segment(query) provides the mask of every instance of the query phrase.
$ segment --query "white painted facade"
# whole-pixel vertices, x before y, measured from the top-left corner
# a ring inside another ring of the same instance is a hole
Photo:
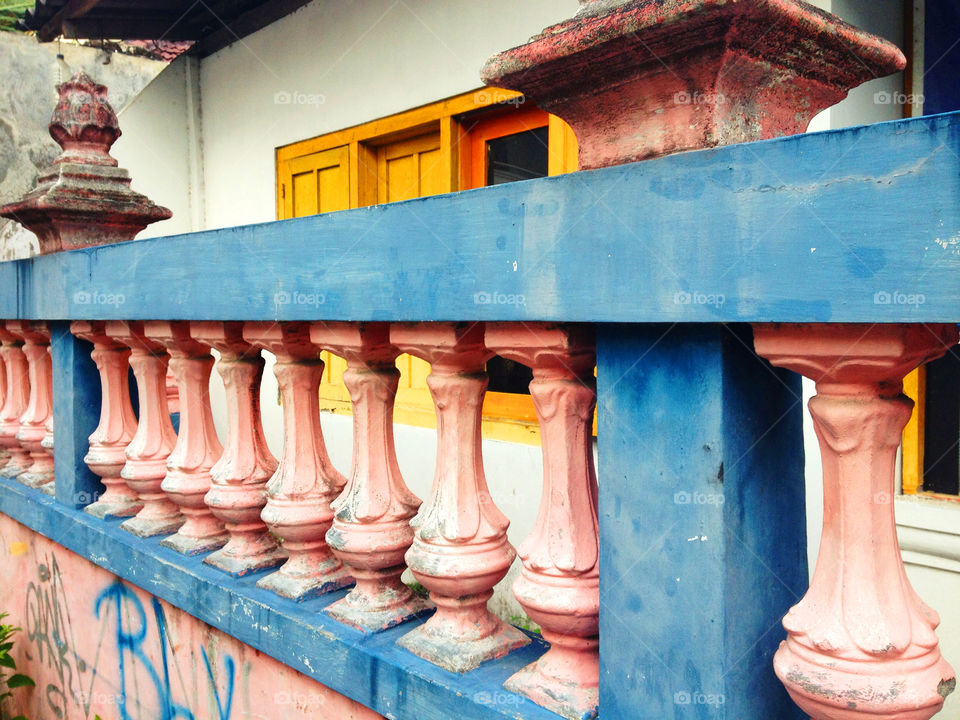
[[[521,43],[547,25],[573,15],[577,0],[485,0],[478,2],[443,2],[427,0],[344,2],[315,1],[294,14],[201,61],[181,59],[171,64],[120,117],[124,135],[114,148],[120,163],[131,170],[135,188],[174,210],[174,219],[152,226],[144,237],[275,220],[275,148],[478,88],[478,72],[486,58],[500,50]],[[960,595],[960,506],[925,499],[898,501],[897,510],[910,577],[923,597],[944,615],[941,637],[945,655],[960,665],[960,609],[953,600]],[[511,520],[510,538],[516,544],[529,532],[535,517],[541,480],[540,448],[491,440],[484,442],[484,462],[491,494]],[[901,91],[902,77],[875,80],[853,91],[848,99],[815,118],[811,131],[898,118],[900,106],[875,102],[875,93]],[[903,0],[820,0],[813,3],[903,46]],[[400,465],[411,488],[423,498],[430,488],[436,451],[434,431],[398,425],[396,435]],[[812,570],[819,541],[822,508],[819,451],[806,413],[806,468],[808,492],[808,529]],[[325,414],[323,425],[332,459],[343,472],[348,471],[352,438],[351,418]],[[279,453],[282,427],[275,382],[268,371],[262,395],[270,446]],[[314,104],[275,104],[276,93],[313,95]],[[504,582],[498,595],[505,615],[519,613]],[[214,380],[214,398],[222,417],[222,386]],[[832,240],[811,238],[811,247]],[[813,392],[805,383],[805,400]]]

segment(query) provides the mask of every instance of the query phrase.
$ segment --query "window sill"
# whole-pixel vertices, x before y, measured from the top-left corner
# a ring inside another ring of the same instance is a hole
[[[899,539],[904,561],[909,564],[919,565],[936,569],[960,573],[960,504],[953,500],[919,496],[898,496],[895,503]]]

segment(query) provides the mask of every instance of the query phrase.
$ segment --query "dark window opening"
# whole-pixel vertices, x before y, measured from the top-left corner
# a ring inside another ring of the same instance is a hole
[[[542,127],[486,141],[487,143],[487,186],[548,176],[548,127]],[[488,391],[507,393],[529,394],[529,384],[532,379],[532,371],[527,367],[514,361],[495,356],[486,364],[489,377]]]
[[[516,181],[548,176],[548,127],[542,127],[506,136],[487,141],[487,186]]]
[[[926,365],[926,380],[923,467],[923,491],[955,495],[960,494],[960,346],[954,346],[946,355]]]

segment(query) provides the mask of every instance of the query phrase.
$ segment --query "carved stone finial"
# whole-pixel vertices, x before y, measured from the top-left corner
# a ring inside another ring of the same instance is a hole
[[[582,0],[576,17],[548,28],[525,44],[490,58],[481,73],[485,84],[521,91],[531,102],[569,122],[580,144],[580,169],[603,167],[681,151],[800,133],[817,113],[843,99],[851,88],[902,69],[906,60],[898,48],[800,0]]]
[[[20,200],[0,207],[0,216],[16,220],[38,237],[40,253],[45,254],[64,250],[131,240],[149,224],[172,217],[171,211],[155,204],[146,197],[130,189],[130,176],[108,152],[121,133],[115,112],[107,100],[107,88],[95,82],[83,72],[78,72],[71,80],[57,86],[60,97],[49,126],[50,134],[62,148],[62,153],[41,175],[37,186]]]
[[[117,166],[117,161],[109,155],[109,150],[121,134],[116,114],[107,99],[107,87],[94,82],[85,72],[79,71],[68,81],[56,86],[60,99],[54,111],[49,127],[49,133],[64,151],[54,164],[70,163]]]

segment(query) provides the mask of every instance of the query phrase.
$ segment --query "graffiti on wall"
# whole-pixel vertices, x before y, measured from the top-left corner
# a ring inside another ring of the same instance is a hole
[[[103,587],[90,609],[70,602],[55,554],[51,552],[36,567],[36,574],[26,588],[25,630],[28,641],[27,660],[53,669],[53,679],[40,689],[42,704],[59,720],[78,716],[89,718],[92,710],[106,704],[115,705],[119,720],[197,720],[200,697],[206,698],[208,706],[205,716],[217,720],[229,720],[233,709],[237,667],[232,655],[215,652],[216,643],[200,644],[198,653],[171,641],[171,633],[161,602],[150,596],[148,613],[138,592],[118,579]],[[79,655],[79,639],[87,656]]]

